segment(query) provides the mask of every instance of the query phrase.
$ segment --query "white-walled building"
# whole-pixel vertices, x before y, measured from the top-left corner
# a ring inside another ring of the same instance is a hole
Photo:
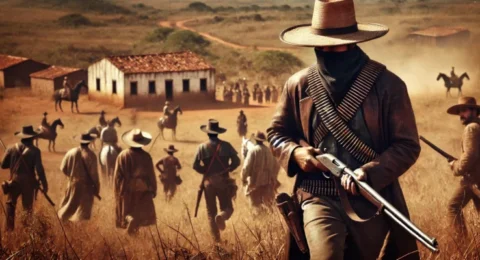
[[[191,52],[178,52],[176,53],[167,53],[143,55],[117,56],[107,57],[89,66],[88,73],[89,99],[113,103],[126,108],[133,107],[141,107],[145,108],[162,106],[167,99],[176,104],[195,101],[200,99],[215,101],[215,69],[202,58]]]

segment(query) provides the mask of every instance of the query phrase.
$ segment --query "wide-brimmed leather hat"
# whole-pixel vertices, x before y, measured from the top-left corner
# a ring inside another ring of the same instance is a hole
[[[24,126],[22,127],[22,131],[15,132],[14,135],[19,138],[24,139],[26,139],[31,138],[36,136],[41,132],[34,130],[34,129],[32,125],[27,125],[29,126]]]
[[[315,0],[313,15],[311,24],[303,24],[291,27],[283,31],[280,35],[281,41],[291,45],[310,47],[321,47],[345,45],[363,42],[378,38],[386,34],[389,30],[387,26],[373,23],[357,23],[355,13],[353,0]]]
[[[226,132],[227,130],[227,129],[220,127],[218,121],[214,119],[209,119],[209,121],[207,125],[203,125],[199,128],[204,132],[210,134],[221,134]]]
[[[170,152],[171,153],[179,152],[177,151],[179,150],[175,149],[174,145],[169,145],[169,146],[168,148],[164,148],[164,151],[168,153]]]
[[[259,131],[254,132],[256,133],[252,133],[252,138],[258,141],[264,142],[268,142],[267,141],[266,135],[263,132]]]
[[[83,134],[75,136],[74,135],[74,140],[82,144],[88,144],[95,140],[96,136],[96,135],[88,133],[83,133]]]
[[[465,108],[476,108],[479,114],[480,114],[480,106],[478,105],[477,104],[476,99],[473,97],[460,97],[458,100],[458,104],[448,108],[447,113],[453,115],[457,115],[460,113],[460,109]]]
[[[152,136],[150,133],[142,131],[139,129],[133,129],[126,132],[122,135],[122,140],[125,144],[129,146],[129,147],[138,148],[148,145],[151,141],[152,140]]]

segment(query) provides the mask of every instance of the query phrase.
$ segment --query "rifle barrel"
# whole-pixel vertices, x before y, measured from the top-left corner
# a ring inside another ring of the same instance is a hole
[[[449,154],[444,151],[422,136],[419,136],[420,140],[422,141],[434,150],[445,158],[450,161],[451,160],[455,160],[456,158]]]

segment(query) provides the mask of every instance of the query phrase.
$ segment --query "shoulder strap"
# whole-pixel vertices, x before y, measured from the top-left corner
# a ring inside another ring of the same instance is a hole
[[[364,67],[337,109],[330,99],[327,92],[320,79],[320,76],[316,65],[309,67],[308,82],[309,86],[308,93],[312,98],[317,112],[322,119],[314,132],[314,143],[317,147],[325,136],[330,132],[339,143],[341,145],[360,162],[365,163],[370,161],[377,157],[377,153],[356,136],[350,129],[347,124],[353,117],[358,110],[370,91],[379,75],[385,70],[384,66],[376,62],[370,60]]]
[[[216,147],[213,155],[211,160],[210,161],[209,165],[205,173],[205,176],[208,175],[212,165],[213,165],[213,162],[217,159],[219,150],[220,150],[221,144],[220,142],[219,142]],[[209,147],[208,143],[207,146],[208,147]],[[223,165],[222,166],[223,168]]]

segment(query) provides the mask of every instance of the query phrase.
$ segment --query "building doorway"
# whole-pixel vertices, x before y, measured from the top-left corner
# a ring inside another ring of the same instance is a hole
[[[173,80],[166,80],[165,83],[165,90],[166,100],[171,101],[173,100]]]

